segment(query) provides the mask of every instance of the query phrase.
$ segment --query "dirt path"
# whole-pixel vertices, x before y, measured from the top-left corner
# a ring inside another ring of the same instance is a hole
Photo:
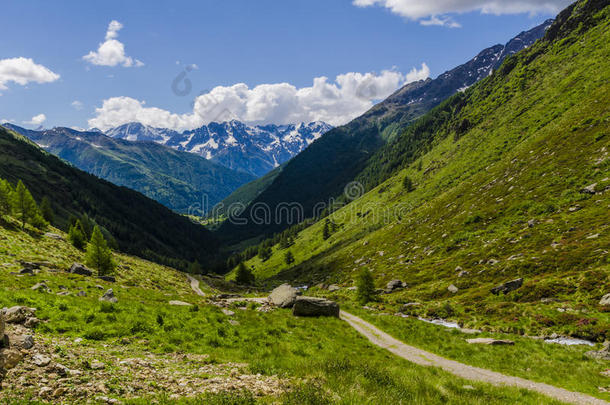
[[[199,286],[200,285],[200,281],[190,275],[187,275],[187,277],[190,283],[190,285],[192,289],[196,294],[200,296],[205,297],[205,295],[202,291]]]
[[[546,384],[532,381],[517,377],[510,376],[484,369],[463,364],[405,344],[380,330],[371,324],[342,310],[339,316],[351,325],[356,330],[367,338],[374,344],[418,365],[438,367],[457,376],[467,379],[490,383],[497,386],[502,385],[528,389],[535,391],[564,402],[576,404],[590,404],[601,405],[610,403],[582,393],[573,392]]]

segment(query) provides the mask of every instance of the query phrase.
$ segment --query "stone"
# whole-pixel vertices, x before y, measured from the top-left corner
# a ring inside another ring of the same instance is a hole
[[[24,268],[20,270],[19,270],[18,274],[30,274],[28,275],[34,274],[34,270],[31,268]]]
[[[298,297],[294,303],[293,310],[293,316],[328,316],[339,317],[340,310],[339,305],[335,302],[321,298],[307,297]]]
[[[12,339],[12,344],[19,348],[29,350],[27,349],[31,349],[34,345],[34,340],[32,335],[22,335],[16,337]]]
[[[116,278],[112,276],[99,276],[98,279],[108,282],[114,283],[115,281],[116,283]]]
[[[82,264],[78,263],[74,263],[71,267],[69,271],[70,273],[75,274],[86,276],[91,276],[93,275],[93,271]]]
[[[46,292],[50,292],[50,290],[46,283],[42,282],[40,283],[38,283],[31,287],[32,290]]]
[[[514,345],[514,342],[509,340],[501,340],[490,338],[475,338],[473,339],[466,339],[467,343],[472,344],[497,345]]]
[[[350,291],[357,291],[357,287],[355,286],[351,286],[353,287],[348,287],[347,290]]]
[[[231,319],[228,321],[231,325],[235,326],[239,326],[240,325],[239,321],[238,321]]]
[[[38,395],[43,398],[51,395],[53,391],[53,389],[45,386],[40,389]]]
[[[169,301],[169,305],[176,306],[192,306],[192,304],[186,302],[175,300],[171,300],[173,301]]]
[[[44,234],[44,236],[51,239],[60,240],[64,240],[64,239],[61,235],[53,233],[48,232]]]
[[[1,339],[4,335],[5,331],[5,323],[4,316],[1,312],[0,314],[0,337]]]
[[[91,369],[96,370],[104,369],[105,368],[105,364],[99,361],[93,361],[92,363],[91,361],[90,367]]]
[[[32,361],[36,366],[41,367],[45,367],[50,364],[51,360],[51,358],[41,354],[37,354],[32,357]]]
[[[459,272],[458,277],[461,278],[469,275],[470,273],[467,271],[464,270]]]
[[[269,302],[275,306],[282,308],[289,308],[293,306],[298,296],[297,290],[288,284],[283,284],[278,287],[274,289],[271,293],[268,298]]]
[[[4,316],[6,323],[23,323],[26,319],[34,314],[35,309],[22,306],[16,306],[9,308],[5,311]]]
[[[85,291],[81,290],[82,291],[79,291],[76,295],[79,297],[87,297],[87,293]]]
[[[583,188],[581,191],[581,193],[588,194],[594,195],[596,192],[597,183],[595,183]]]
[[[498,286],[491,289],[491,291],[494,295],[498,295],[501,293],[508,294],[508,293],[517,289],[521,287],[523,283],[523,278],[519,278],[502,284]]]
[[[591,358],[610,361],[610,341],[605,341],[601,350],[597,351],[589,351],[585,353],[585,355]]]
[[[232,316],[235,315],[235,312],[227,309],[226,308],[222,308],[221,311],[224,315],[228,316]]]
[[[528,221],[528,224],[527,222],[529,228],[533,228],[537,223],[537,220],[536,219],[532,219]]]
[[[15,349],[11,348],[6,348],[4,349],[0,349],[0,369],[9,370],[17,366],[23,358],[23,354],[19,351]]]
[[[28,317],[24,323],[24,327],[31,329],[35,328],[40,322],[40,321],[38,318],[34,317]]]
[[[332,285],[328,286],[328,290],[329,292],[333,292],[337,291],[341,289],[341,287],[335,284],[330,284]]]
[[[454,271],[456,272],[460,272],[464,269],[460,266],[457,266]]]
[[[406,283],[396,279],[397,280],[392,280],[388,282],[384,291],[384,293],[388,294],[402,289],[406,288]]]
[[[599,305],[604,306],[610,306],[610,293],[605,295],[600,299]]]
[[[103,295],[103,296],[99,298],[99,301],[103,301],[113,303],[117,303],[118,301],[114,294],[113,289],[108,289]]]
[[[452,284],[447,288],[448,290],[449,291],[454,294],[458,292],[460,290],[454,285]]]

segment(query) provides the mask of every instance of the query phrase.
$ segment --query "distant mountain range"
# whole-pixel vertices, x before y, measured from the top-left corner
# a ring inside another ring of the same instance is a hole
[[[504,45],[496,45],[484,50],[468,62],[440,75],[435,79],[429,79],[408,84],[358,118],[343,126],[332,129],[285,165],[269,185],[264,188],[250,185],[239,190],[243,202],[243,189],[256,190],[256,194],[250,192],[251,204],[236,222],[252,217],[251,208],[257,203],[265,204],[273,213],[279,204],[286,202],[299,203],[304,209],[303,214],[307,217],[313,216],[313,207],[341,194],[345,186],[356,178],[367,166],[371,158],[385,145],[397,137],[417,119],[451,96],[468,88],[491,74],[509,56],[532,45],[545,34],[554,20],[548,20],[527,32],[522,32]],[[251,224],[247,226],[237,226],[230,222],[224,223],[219,230],[220,236],[229,242],[238,242],[263,235],[268,235],[285,229],[289,224],[279,221],[268,224]],[[228,201],[234,200],[234,196],[229,196]],[[364,184],[367,189],[372,185]]]
[[[132,141],[150,141],[165,145],[177,150],[198,154],[211,161],[237,171],[248,173],[256,177],[260,177],[282,164],[300,152],[333,127],[323,122],[314,122],[306,124],[250,126],[238,121],[234,120],[229,122],[217,123],[211,123],[196,129],[180,132],[169,129],[151,127],[137,122],[129,123],[111,129],[105,132],[111,137]]]
[[[67,128],[57,128],[39,131],[28,130],[5,122],[3,126],[25,136],[47,151],[61,158],[82,170],[121,186],[129,187],[147,196],[180,213],[202,214],[240,186],[256,178],[248,173],[236,171],[210,161],[199,155],[180,151],[152,142],[136,142],[108,137],[100,132],[82,132]],[[209,208],[204,207],[203,198],[205,194]]]

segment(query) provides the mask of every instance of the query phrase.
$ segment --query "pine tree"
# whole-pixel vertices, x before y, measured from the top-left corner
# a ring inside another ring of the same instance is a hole
[[[326,240],[330,238],[330,234],[329,221],[327,218],[324,224],[322,235],[323,239]]]
[[[91,239],[87,247],[86,260],[87,265],[97,270],[99,276],[109,275],[114,270],[115,264],[112,257],[112,253],[98,226],[95,226]]]
[[[411,179],[407,176],[405,176],[403,180],[403,189],[408,192],[410,192],[414,190],[415,188]]]
[[[287,265],[291,265],[295,260],[293,255],[291,251],[289,250],[285,253],[284,258],[284,260]]]
[[[268,260],[271,256],[272,255],[272,251],[270,247],[266,247],[265,245],[261,245],[259,248],[258,255],[260,259],[264,262]]]
[[[48,198],[45,196],[42,200],[41,202],[40,209],[41,214],[45,221],[49,223],[53,223],[54,221],[54,212],[52,208],[51,204]]]
[[[236,275],[236,280],[237,284],[242,285],[250,285],[254,283],[255,279],[255,278],[253,274],[250,269],[247,268],[243,262],[241,262],[238,267]]]
[[[10,215],[12,212],[12,205],[11,198],[13,191],[11,186],[9,182],[5,180],[0,179],[0,216],[6,215]]]
[[[368,269],[364,268],[360,271],[358,276],[357,283],[357,299],[360,304],[363,305],[372,300],[375,294],[375,289],[373,277],[371,273]]]
[[[25,186],[21,180],[20,180],[15,190],[12,194],[12,203],[14,210],[22,224],[22,229],[24,229],[26,224],[31,222],[38,213],[38,207],[30,192]]]
[[[84,249],[86,242],[86,238],[80,220],[76,220],[74,224],[69,228],[68,237],[69,241],[71,242],[73,246],[80,250]]]
[[[195,262],[190,263],[188,270],[188,273],[193,274],[203,274],[201,266],[197,260],[193,261]]]

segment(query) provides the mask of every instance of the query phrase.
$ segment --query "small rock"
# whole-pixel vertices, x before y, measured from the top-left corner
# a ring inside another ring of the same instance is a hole
[[[474,339],[466,339],[467,343],[472,344],[497,345],[514,345],[514,342],[509,340],[499,340],[491,338],[476,338]]]
[[[498,295],[501,293],[508,294],[508,293],[517,289],[521,287],[523,283],[523,278],[518,278],[520,279],[513,280],[502,284],[498,286],[491,289],[491,291],[494,295]]]
[[[66,389],[62,387],[59,387],[61,388],[57,388],[54,392],[53,390],[52,396],[56,398],[61,396],[65,394],[66,393]]]
[[[236,326],[240,325],[240,323],[238,321],[231,319],[228,321],[231,325]]]
[[[604,295],[601,299],[599,303],[599,305],[604,306],[610,306],[610,293]]]
[[[468,271],[467,271],[464,270],[459,272],[458,277],[461,278],[466,276],[470,274]]]
[[[105,364],[99,361],[93,361],[92,363],[91,361],[90,367],[91,369],[96,370],[104,369],[105,368]]]
[[[532,219],[528,221],[528,226],[529,228],[533,228],[537,223],[536,219]]]
[[[596,359],[606,360],[610,360],[610,341],[605,341],[601,350],[597,351],[589,351],[584,354],[587,356]]]
[[[587,194],[591,194],[592,195],[596,193],[596,189],[597,183],[595,183],[583,188],[581,191],[581,193]]]
[[[464,385],[462,388],[466,390],[474,390],[475,388],[471,385]]]
[[[457,266],[454,271],[456,272],[460,272],[464,269],[460,266]]]
[[[42,387],[39,391],[38,396],[43,397],[43,398],[48,396],[52,394],[53,393],[53,389],[45,386],[46,387]]]
[[[335,284],[330,284],[332,285],[328,286],[328,290],[329,292],[333,292],[337,291],[341,289],[341,287]]]
[[[23,335],[17,337],[13,339],[13,343],[18,347],[24,349],[31,349],[34,345],[34,340],[32,335]]]
[[[70,273],[75,274],[86,276],[91,276],[93,275],[93,271],[85,266],[85,265],[78,263],[74,263],[71,267],[69,271]]]
[[[87,293],[85,291],[81,290],[82,291],[79,291],[76,295],[79,297],[87,297]]]
[[[454,285],[452,284],[447,288],[448,290],[449,291],[454,294],[458,292],[460,290]]]
[[[222,308],[221,311],[224,315],[228,316],[232,316],[235,315],[235,312],[227,309],[226,308]]]
[[[53,233],[48,232],[44,234],[44,236],[51,239],[60,240],[64,240],[64,239],[61,235],[54,233]]]
[[[99,301],[104,301],[112,303],[117,303],[118,301],[114,294],[113,289],[108,289],[104,294],[103,296],[99,298]]]
[[[171,300],[173,301],[169,301],[169,305],[176,306],[192,306],[192,304],[186,302],[175,300]]]
[[[27,318],[23,325],[27,328],[30,329],[32,329],[36,327],[40,322],[40,321],[38,318],[34,317],[30,317],[28,318]]]
[[[405,283],[400,280],[396,279],[397,280],[392,280],[388,282],[384,291],[387,294],[406,288],[406,283]]]
[[[32,361],[36,366],[41,367],[45,367],[50,364],[51,360],[52,359],[48,357],[41,354],[37,354],[33,356]]]
[[[76,338],[75,340],[74,338],[74,343],[77,344],[81,343],[83,340],[82,338]]]
[[[98,279],[108,282],[114,283],[115,281],[116,283],[116,278],[112,276],[98,276]]]
[[[40,283],[38,283],[31,287],[31,289],[37,291],[50,292],[50,290],[46,283],[42,282]]]
[[[9,370],[17,366],[23,358],[23,354],[19,351],[15,349],[9,348],[0,349],[0,370],[4,369],[5,370]]]
[[[34,274],[34,270],[30,268],[24,268],[20,270],[19,270],[18,274],[23,274],[21,275],[28,274]]]

